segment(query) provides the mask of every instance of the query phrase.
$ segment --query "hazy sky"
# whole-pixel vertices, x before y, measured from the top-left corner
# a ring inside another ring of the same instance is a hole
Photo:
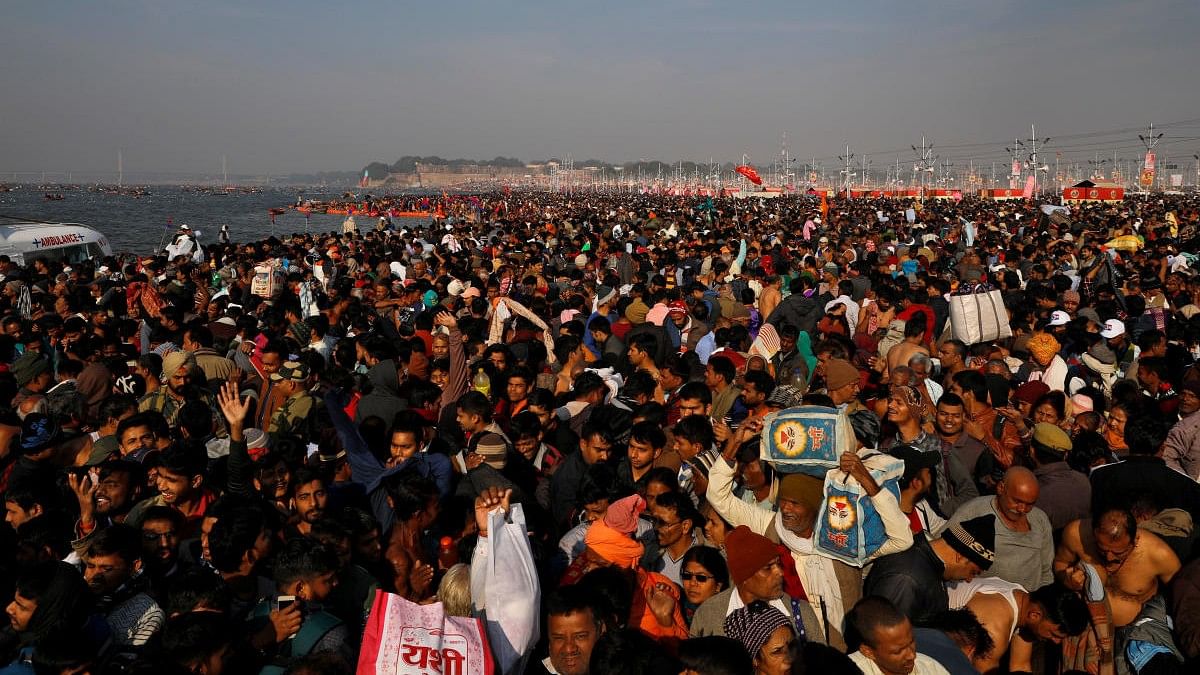
[[[372,160],[391,162],[403,154],[534,159],[555,156],[623,161],[645,158],[737,161],[743,152],[762,165],[778,155],[781,132],[787,132],[795,156],[836,156],[844,140],[882,165],[926,134],[942,147],[981,141],[983,146],[943,150],[949,157],[995,160],[1004,154],[994,143],[1028,136],[1030,122],[1045,136],[1134,128],[1150,122],[1191,121],[1168,130],[1168,152],[1190,155],[1200,149],[1199,1],[1118,1],[760,2],[681,0],[630,2],[452,2],[261,0],[103,0],[4,0],[0,28],[0,170],[111,170],[121,147],[126,170],[219,172],[223,153],[233,174],[355,170]],[[1062,151],[1077,158],[1099,152],[1135,154],[1136,130],[1105,137],[1062,141]]]

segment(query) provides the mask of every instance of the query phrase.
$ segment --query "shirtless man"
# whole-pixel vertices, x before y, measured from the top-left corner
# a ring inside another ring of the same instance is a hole
[[[1121,645],[1112,643],[1118,630],[1133,623],[1149,602],[1162,602],[1157,596],[1161,585],[1167,585],[1180,568],[1180,561],[1170,547],[1154,534],[1138,529],[1133,515],[1126,510],[1111,508],[1102,512],[1098,518],[1073,521],[1065,527],[1053,562],[1055,577],[1069,588],[1078,592],[1092,589],[1084,566],[1089,566],[1097,575],[1109,608],[1108,635],[1098,635],[1102,648],[1113,648],[1118,655],[1123,652]],[[1101,659],[1111,660],[1114,653],[1101,653]]]
[[[993,577],[981,577],[968,582],[959,582],[948,586],[951,609],[965,607],[973,612],[992,638],[994,646],[990,653],[974,655],[973,664],[983,674],[999,668],[1007,652],[1008,672],[1031,672],[1034,643],[1044,641],[1059,645],[1065,638],[1083,633],[1089,626],[1090,616],[1086,605],[1079,595],[1059,583],[1050,584],[1030,593],[1017,584]]]
[[[886,376],[892,370],[900,366],[906,365],[914,354],[922,353],[929,357],[930,353],[924,342],[924,322],[911,320],[905,323],[904,340],[891,348],[886,354],[886,370],[882,373]]]
[[[763,288],[761,293],[758,298],[758,305],[760,314],[763,319],[770,316],[774,309],[778,306],[782,299],[781,289],[782,285],[782,276],[763,276]]]

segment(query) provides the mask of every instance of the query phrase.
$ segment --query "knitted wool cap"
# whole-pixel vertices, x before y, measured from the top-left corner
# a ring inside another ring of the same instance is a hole
[[[775,544],[765,537],[754,532],[744,525],[736,528],[726,536],[726,548],[731,581],[736,585],[743,583],[763,568],[780,557]]]
[[[1043,395],[1050,391],[1049,387],[1044,382],[1038,381],[1031,381],[1023,384],[1015,391],[1011,398],[1015,401],[1027,403],[1032,405]]]
[[[503,469],[506,464],[507,445],[499,434],[489,432],[483,435],[475,448],[475,452],[481,456],[486,464],[498,470]]]
[[[50,370],[49,360],[43,357],[39,352],[27,351],[13,363],[10,369],[19,387],[24,387],[40,375]]]
[[[761,601],[756,601],[734,611],[725,618],[724,627],[727,636],[742,643],[752,658],[757,656],[770,637],[778,628],[791,625],[789,618],[773,606]]]
[[[771,407],[786,408],[798,407],[803,403],[803,392],[797,387],[790,385],[778,385],[773,391],[766,401],[766,405]]]
[[[647,506],[645,501],[640,495],[634,494],[612,503],[606,512],[604,518],[604,522],[616,531],[629,536],[636,531],[639,516],[644,512]]]
[[[943,535],[944,541],[962,555],[985,571],[989,569],[996,557],[995,542],[996,517],[992,515],[985,515],[948,526]]]
[[[872,412],[868,410],[859,410],[849,415],[850,423],[856,438],[864,447],[873,448],[877,446],[881,430],[881,423],[879,418]]]
[[[616,297],[616,290],[607,286],[601,286],[597,288],[596,295],[597,305],[603,305],[613,301]]]
[[[823,487],[824,483],[822,479],[802,473],[785,474],[780,482],[777,499],[787,499],[802,504],[812,511],[816,511],[824,500]]]
[[[1117,359],[1115,353],[1107,345],[1104,341],[1098,341],[1087,349],[1087,354],[1093,357],[1098,363],[1109,365],[1113,365],[1117,363]]]
[[[826,363],[825,370],[825,377],[828,390],[832,391],[859,381],[859,370],[849,362],[842,359],[831,359]]]

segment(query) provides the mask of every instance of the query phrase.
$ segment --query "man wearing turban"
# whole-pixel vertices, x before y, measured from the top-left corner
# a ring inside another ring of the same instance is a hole
[[[616,567],[632,577],[634,590],[628,624],[657,639],[663,638],[686,639],[689,632],[680,607],[680,590],[670,579],[661,574],[647,571],[638,565],[645,547],[633,537],[640,514],[646,509],[646,502],[641,496],[635,494],[617,501],[609,507],[604,517],[591,524],[585,537],[586,550],[569,567],[561,582],[564,586],[578,582],[586,572],[602,567]]]

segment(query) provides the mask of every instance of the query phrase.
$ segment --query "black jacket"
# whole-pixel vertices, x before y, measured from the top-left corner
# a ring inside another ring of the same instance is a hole
[[[567,455],[553,476],[550,483],[550,501],[553,518],[560,532],[565,532],[570,526],[569,522],[574,511],[578,505],[576,502],[579,490],[589,467],[583,458],[582,453],[578,451]]]
[[[905,551],[884,556],[876,560],[864,583],[863,596],[878,595],[891,601],[901,613],[909,617],[914,624],[926,623],[937,614],[948,609],[948,595],[943,582],[944,564],[934,551],[924,536],[919,535],[914,538],[914,545]]]
[[[766,321],[777,328],[786,323],[794,326],[800,330],[814,333],[819,319],[824,315],[824,305],[818,305],[817,301],[802,294],[793,294],[784,299],[773,311]]]
[[[1131,454],[1123,461],[1098,467],[1090,474],[1093,514],[1100,513],[1104,508],[1115,507],[1128,508],[1133,501],[1150,496],[1160,509],[1179,508],[1188,511],[1194,521],[1200,521],[1200,485],[1186,476],[1168,467],[1161,457],[1136,455]]]
[[[381,361],[371,368],[367,375],[372,387],[370,392],[362,397],[358,404],[354,421],[360,423],[368,417],[376,416],[382,419],[385,425],[390,426],[396,414],[407,408],[407,402],[399,397],[399,375],[396,362],[392,358]]]

